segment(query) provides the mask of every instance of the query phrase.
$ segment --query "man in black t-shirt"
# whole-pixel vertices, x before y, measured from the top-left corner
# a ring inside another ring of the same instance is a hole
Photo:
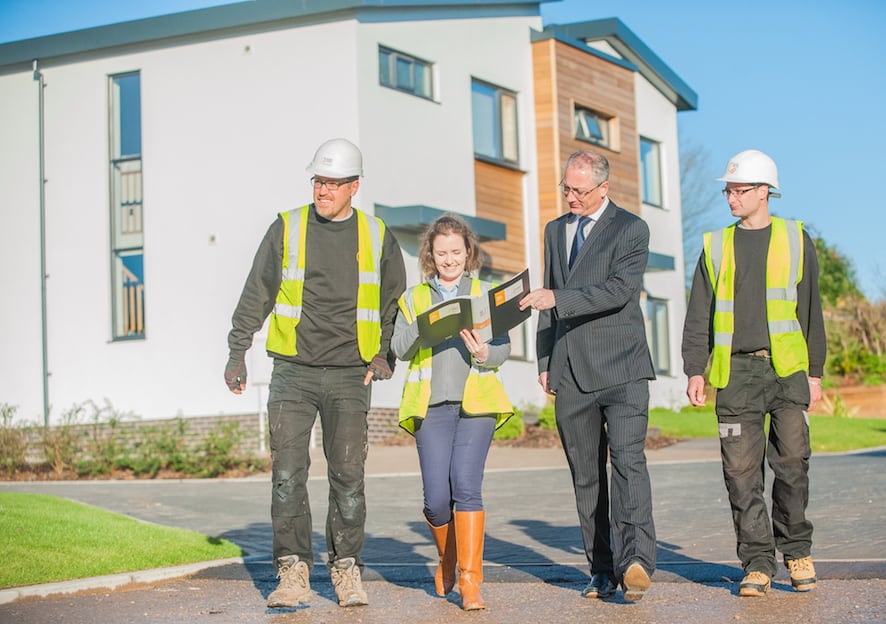
[[[737,552],[746,574],[739,586],[740,596],[759,596],[767,592],[776,571],[775,549],[781,551],[796,591],[812,590],[816,581],[811,555],[812,525],[805,516],[809,491],[808,464],[811,453],[807,412],[821,397],[821,379],[827,351],[818,283],[818,264],[812,240],[799,222],[769,215],[769,197],[779,197],[776,165],[767,154],[749,149],[731,158],[721,181],[727,182],[723,192],[737,223],[719,231],[705,234],[704,248],[695,271],[683,334],[684,371],[688,378],[687,394],[693,406],[705,405],[705,368],[711,355],[710,384],[717,389],[716,409],[724,474],[738,543]],[[771,524],[764,495],[764,454],[774,474]],[[768,446],[765,428],[766,413],[770,415]]]
[[[252,344],[253,336],[270,316],[266,350],[274,362],[268,397],[269,429],[272,460],[272,500],[273,554],[280,585],[268,597],[268,607],[291,607],[306,602],[311,594],[308,577],[313,568],[312,523],[307,488],[310,434],[319,411],[329,478],[329,508],[325,526],[330,575],[341,607],[364,605],[368,602],[361,580],[365,517],[364,473],[368,444],[367,412],[370,406],[370,381],[391,378],[394,361],[389,349],[400,294],[406,289],[406,276],[401,250],[393,234],[382,221],[351,206],[362,176],[362,156],[358,148],[346,139],[333,139],[320,146],[307,169],[312,175],[313,203],[278,215],[260,244],[232,320],[225,380],[230,390],[240,395],[246,386],[245,353]]]

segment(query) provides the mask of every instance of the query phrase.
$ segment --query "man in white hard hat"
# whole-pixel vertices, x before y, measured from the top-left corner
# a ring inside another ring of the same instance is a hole
[[[346,139],[333,139],[320,145],[307,169],[312,175],[313,203],[279,214],[260,244],[233,316],[225,381],[231,391],[240,395],[246,387],[245,353],[270,314],[266,349],[274,364],[269,390],[268,410],[272,471],[272,498],[273,556],[280,584],[268,597],[268,607],[294,607],[310,598],[309,574],[313,567],[312,524],[307,488],[310,434],[319,411],[329,475],[329,508],[325,525],[330,575],[341,607],[369,604],[361,580],[365,517],[364,470],[368,444],[367,412],[370,406],[370,381],[391,378],[394,360],[389,351],[399,296],[406,288],[405,268],[399,244],[382,221],[351,206],[363,173],[361,151]]]
[[[826,354],[826,340],[818,283],[818,265],[814,244],[800,222],[770,215],[769,197],[780,197],[776,164],[768,155],[754,149],[732,156],[720,181],[727,183],[722,192],[737,222],[722,230],[704,234],[704,247],[694,275],[684,328],[682,349],[689,401],[694,407],[706,404],[704,372],[711,355],[710,385],[717,389],[716,404],[723,468],[737,539],[737,553],[746,573],[739,586],[739,596],[760,596],[766,593],[776,572],[776,549],[781,552],[795,591],[809,591],[817,582],[811,555],[813,526],[806,517],[809,487],[808,464],[811,453],[807,413],[821,397],[821,382]],[[774,474],[771,524],[764,495],[764,454]],[[767,444],[765,425],[766,413],[771,417]]]

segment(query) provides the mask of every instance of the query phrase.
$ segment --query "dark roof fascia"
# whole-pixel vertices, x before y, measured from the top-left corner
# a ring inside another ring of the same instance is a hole
[[[484,16],[495,14],[520,15],[539,15],[539,5],[553,0],[349,0],[253,0],[130,21],[7,43],[0,45],[0,73],[26,69],[35,59],[45,62],[64,57],[95,53],[134,45],[155,43],[162,40],[253,28],[273,27],[275,23],[309,19],[328,20],[364,15],[367,21],[373,21],[373,16],[398,19],[421,19],[422,15],[414,12],[434,12],[435,17],[445,14],[451,17],[464,16],[468,10],[472,18],[478,10]]]
[[[613,56],[589,46],[585,41],[565,35],[554,27],[545,27],[544,31],[533,31],[531,34],[531,40],[533,43],[550,39],[554,40],[611,63],[627,69],[634,72],[639,72],[640,68],[627,60]]]
[[[569,24],[553,24],[545,27],[545,31],[550,29],[567,37],[585,42],[590,41],[605,40],[621,55],[636,66],[642,75],[677,107],[680,111],[697,109],[698,95],[679,76],[618,18],[610,18]]]
[[[428,225],[447,212],[447,211],[425,205],[388,206],[381,204],[375,204],[375,215],[383,220],[387,226],[394,230],[415,234],[419,234],[425,230]],[[475,216],[461,214],[460,216],[468,223],[477,235],[481,242],[506,240],[506,223]]]

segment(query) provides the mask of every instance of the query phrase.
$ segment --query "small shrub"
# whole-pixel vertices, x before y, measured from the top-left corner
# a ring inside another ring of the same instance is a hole
[[[839,393],[835,393],[832,399],[826,396],[822,396],[820,403],[821,411],[826,415],[838,418],[848,418],[855,417],[859,411],[859,407],[848,407]]]
[[[548,403],[540,411],[538,417],[539,426],[543,429],[550,429],[552,430],[557,428],[554,408],[553,404]]]
[[[26,461],[28,445],[28,427],[17,427],[12,424],[17,410],[16,406],[5,404],[0,404],[0,420],[2,420],[2,428],[0,428],[0,470],[9,474],[14,474],[26,466]]]
[[[47,462],[56,476],[60,476],[67,470],[75,468],[83,451],[83,447],[81,439],[83,435],[81,427],[84,409],[82,405],[76,405],[62,414],[60,425],[43,427],[40,437],[40,443]]]

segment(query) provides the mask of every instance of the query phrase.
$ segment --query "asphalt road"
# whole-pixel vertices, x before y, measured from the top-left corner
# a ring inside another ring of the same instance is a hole
[[[269,486],[268,476],[239,480],[1,483],[0,491],[29,491],[60,495],[153,522],[185,528],[236,542],[251,554],[246,559],[122,575],[115,579],[88,579],[67,584],[0,591],[0,622],[296,622],[447,622],[469,617],[478,622],[690,622],[886,622],[886,480],[883,475],[885,448],[857,454],[814,456],[809,515],[815,526],[814,556],[820,582],[812,593],[792,592],[786,572],[781,569],[768,596],[758,599],[738,598],[736,582],[743,575],[736,558],[730,514],[715,448],[696,443],[662,452],[649,452],[658,543],[658,566],[652,588],[640,603],[624,603],[619,592],[611,601],[582,600],[579,593],[587,578],[568,470],[559,450],[493,450],[484,484],[485,505],[488,513],[484,594],[488,607],[484,613],[462,613],[456,592],[446,599],[435,597],[431,580],[435,554],[420,512],[420,485],[412,448],[370,450],[365,585],[372,603],[367,608],[339,609],[325,569],[319,564],[310,578],[316,595],[310,605],[293,609],[267,609],[264,601],[275,585],[270,559]],[[325,551],[323,532],[327,491],[322,462],[316,462],[309,486],[314,516],[316,561],[321,562]]]

